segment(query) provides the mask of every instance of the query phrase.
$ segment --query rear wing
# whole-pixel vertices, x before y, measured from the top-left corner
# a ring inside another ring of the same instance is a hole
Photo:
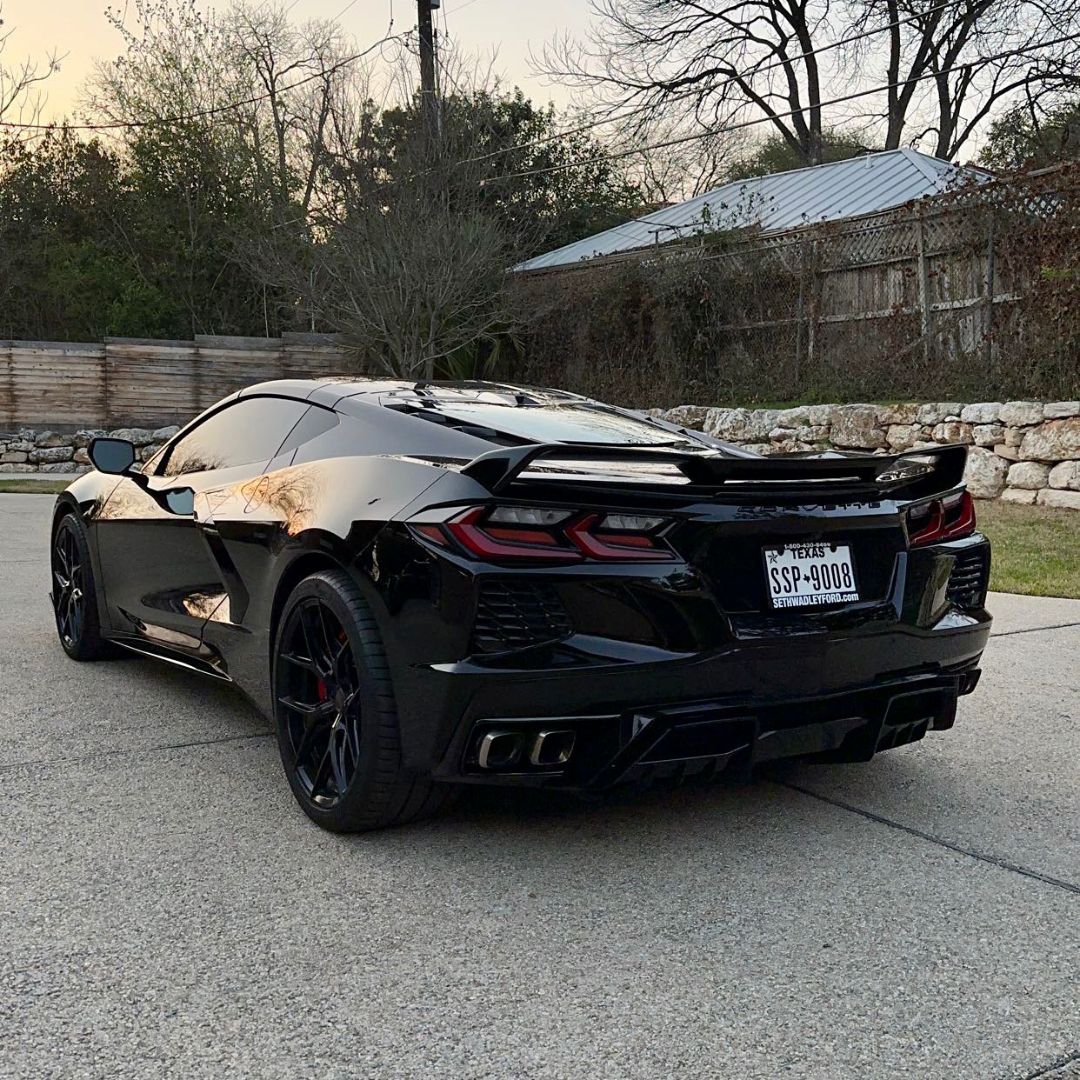
[[[733,457],[719,451],[687,451],[602,444],[558,443],[500,448],[478,456],[460,470],[494,494],[501,494],[517,482],[551,482],[626,487],[663,486],[706,488],[713,494],[780,497],[863,496],[898,496],[910,500],[942,494],[962,484],[968,448],[962,445],[949,445],[886,455],[865,455],[834,452],[806,455],[795,454],[772,457]]]

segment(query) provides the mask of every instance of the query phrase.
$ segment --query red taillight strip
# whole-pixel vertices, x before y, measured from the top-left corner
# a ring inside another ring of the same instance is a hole
[[[504,540],[481,528],[477,524],[486,514],[486,507],[477,507],[447,523],[446,527],[451,534],[466,550],[480,558],[525,560],[530,559],[549,561],[572,562],[581,560],[581,552],[567,547],[558,546],[556,538],[551,536],[551,542],[535,543]],[[513,531],[500,526],[499,533],[503,535]],[[522,530],[526,536],[532,535],[535,530]]]
[[[423,536],[427,539],[443,547],[447,546],[449,542],[447,537],[440,525],[428,524],[420,524],[412,526],[415,532]]]
[[[930,516],[927,524],[908,537],[911,546],[921,546],[965,537],[974,532],[976,525],[976,516],[973,498],[969,492],[965,491],[961,494],[956,515],[951,521],[947,519],[943,500],[939,499],[930,504]]]
[[[916,532],[910,535],[910,542],[912,546],[930,542],[937,538],[941,531],[943,519],[943,508],[940,500],[936,500],[931,504],[928,522]]]
[[[970,493],[966,491],[962,495],[957,516],[953,521],[945,525],[943,539],[954,539],[969,535],[976,529],[976,517],[974,500]]]
[[[414,533],[445,548],[453,540],[472,556],[495,562],[519,562],[536,561],[570,563],[587,559],[606,562],[656,562],[675,560],[676,554],[654,535],[656,529],[637,531],[598,530],[607,518],[599,513],[585,513],[565,524],[561,521],[550,526],[510,525],[491,520],[491,508],[487,506],[469,507],[444,524],[416,524],[411,526]]]
[[[566,534],[585,554],[595,559],[607,561],[617,560],[644,561],[667,561],[675,557],[672,551],[656,547],[652,538],[645,534],[628,534],[624,536],[614,533],[597,534],[589,531],[601,519],[594,513],[565,528]],[[642,540],[648,545],[643,547]]]
[[[518,544],[537,544],[547,546],[557,546],[559,541],[553,534],[539,529],[518,528],[487,525],[484,529],[486,535],[497,540]]]

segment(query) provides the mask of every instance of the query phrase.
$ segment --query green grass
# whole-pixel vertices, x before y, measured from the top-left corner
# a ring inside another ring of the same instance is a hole
[[[64,490],[72,481],[74,477],[59,481],[49,480],[10,480],[0,478],[0,493],[29,494],[55,494]]]
[[[1080,512],[984,501],[980,500],[977,505],[979,527],[991,540],[993,547],[991,586],[992,590],[1032,595],[1080,598]],[[55,494],[65,489],[71,481],[38,479],[18,481],[0,479],[0,493]]]
[[[1031,595],[1080,598],[1080,512],[979,500],[977,504],[978,527],[992,541],[991,590]]]

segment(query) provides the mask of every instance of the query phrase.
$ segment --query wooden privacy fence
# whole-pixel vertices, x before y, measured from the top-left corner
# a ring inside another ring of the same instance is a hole
[[[316,377],[358,371],[354,354],[333,335],[288,334],[279,339],[219,337],[196,337],[192,342],[111,338],[100,344],[0,341],[0,430],[22,427],[111,428],[134,425],[153,427],[181,423],[228,394],[250,384],[272,379]]]
[[[1080,164],[1074,177],[1054,174],[1026,184],[991,183],[872,215],[764,234],[706,233],[660,246],[519,275],[518,285],[532,309],[542,314],[530,329],[524,379],[646,406],[698,399],[744,403],[756,400],[991,399],[1001,396],[1073,399],[1076,395],[1080,344],[1080,249],[1075,240],[1080,222]]]

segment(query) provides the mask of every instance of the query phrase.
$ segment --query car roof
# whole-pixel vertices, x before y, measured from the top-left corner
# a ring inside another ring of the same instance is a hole
[[[288,396],[333,406],[345,398],[374,401],[380,404],[387,400],[418,401],[437,406],[454,402],[484,402],[511,404],[551,404],[575,401],[587,403],[590,399],[563,391],[505,383],[481,381],[430,381],[384,380],[346,376],[328,376],[323,378],[274,380],[247,387],[238,395],[268,394]]]
[[[366,379],[344,376],[330,376],[320,379],[289,379],[258,384],[241,391],[239,397],[261,394],[282,395],[304,400],[374,422],[373,407],[389,420],[388,413],[437,422],[448,435],[451,430],[496,445],[512,443],[584,443],[651,446],[678,444],[705,449],[718,449],[724,445],[699,433],[686,431],[670,423],[564,391],[498,382],[466,381],[416,381]]]

